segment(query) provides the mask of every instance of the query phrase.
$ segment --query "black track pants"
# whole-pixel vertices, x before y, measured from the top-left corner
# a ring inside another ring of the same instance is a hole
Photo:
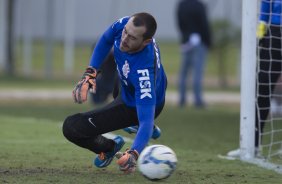
[[[102,108],[84,113],[78,113],[67,117],[64,122],[63,127],[63,133],[66,138],[70,141],[79,146],[90,150],[98,154],[102,152],[107,152],[112,150],[114,146],[114,140],[108,139],[101,135],[102,134],[106,133],[131,126],[138,125],[138,119],[137,115],[136,108],[129,107],[125,105],[119,95],[114,101]],[[155,118],[159,115],[163,108],[164,103],[156,108],[155,114]]]
[[[256,116],[256,121],[255,142],[255,146],[258,147],[259,143],[259,132],[263,132],[263,129],[270,110],[270,95],[273,93],[275,85],[278,80],[282,70],[282,56],[281,45],[282,41],[281,34],[282,29],[278,26],[271,26],[267,34],[264,38],[260,40],[259,47],[260,45],[259,54],[259,59],[258,68],[257,82],[258,80],[257,89],[257,93]]]

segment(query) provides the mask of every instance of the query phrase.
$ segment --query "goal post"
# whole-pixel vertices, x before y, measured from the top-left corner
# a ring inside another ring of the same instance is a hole
[[[256,79],[256,47],[257,43],[256,36],[257,16],[258,12],[257,5],[257,0],[242,0],[242,27],[241,58],[241,83],[240,116],[240,157],[242,160],[246,160],[254,158],[255,146],[254,147],[255,139],[255,101]]]
[[[260,0],[242,0],[242,20],[241,65],[241,92],[240,115],[240,149],[238,155],[241,160],[269,169],[282,173],[282,55],[282,26],[281,22],[282,12],[276,8],[282,6],[282,1]],[[259,40],[256,34],[257,27],[259,24],[259,19],[263,20],[267,28],[267,33]],[[281,90],[275,93],[275,89]],[[263,12],[260,11],[261,5]]]

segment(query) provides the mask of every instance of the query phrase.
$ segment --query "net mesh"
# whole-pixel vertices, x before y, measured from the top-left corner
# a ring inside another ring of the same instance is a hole
[[[265,0],[259,0],[258,4],[260,7],[263,2],[269,3],[269,11],[262,12],[258,11],[258,15],[259,19],[263,15],[269,17],[268,22],[266,22],[267,28],[267,33],[262,39],[258,39],[257,52],[257,65],[256,104],[256,114],[257,112],[256,127],[257,133],[256,140],[257,144],[256,146],[260,148],[262,156],[274,162],[282,163],[282,76],[281,78],[282,70],[281,66],[282,60],[282,29],[281,24],[277,23],[273,18],[274,16],[281,18],[281,8],[279,14],[270,3],[273,1]],[[276,1],[276,3],[280,3],[280,8],[282,1]],[[258,6],[258,10],[262,9]]]

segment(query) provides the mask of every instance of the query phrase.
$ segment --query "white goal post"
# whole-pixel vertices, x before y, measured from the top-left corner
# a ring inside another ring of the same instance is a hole
[[[255,105],[256,71],[256,39],[257,15],[257,0],[242,0],[242,31],[241,54],[241,86],[240,121],[240,148],[241,152],[240,158],[244,160],[254,158],[254,146],[255,138],[254,140],[255,126]]]
[[[282,99],[282,94],[281,90],[277,95],[273,93],[275,87],[280,89],[282,86],[281,78],[282,74],[282,70],[281,66],[282,58],[277,56],[277,52],[281,55],[281,44],[276,45],[273,43],[282,43],[281,23],[277,24],[275,21],[273,25],[272,21],[266,22],[269,31],[262,43],[256,36],[256,32],[259,21],[260,6],[262,1],[269,3],[274,1],[262,0],[242,0],[242,26],[241,59],[241,92],[240,115],[240,159],[247,162],[253,163],[266,168],[274,170],[282,174],[282,105],[274,107],[271,101],[275,98]],[[256,111],[257,107],[258,119],[258,123],[259,140],[255,148]],[[281,12],[272,12],[272,7],[270,3],[270,13],[266,15],[271,17],[272,15],[280,16]],[[261,118],[262,114],[267,114],[261,112],[268,112],[267,121],[265,118]],[[263,106],[259,105],[262,101],[256,99],[267,99]],[[261,76],[266,76],[267,80],[262,81]],[[278,110],[280,114],[274,114],[274,110]],[[280,81],[275,82],[279,75],[280,75]],[[263,91],[261,85],[268,90]],[[265,66],[270,66],[266,70]],[[269,55],[269,58],[264,55]],[[273,28],[276,32],[272,31]]]

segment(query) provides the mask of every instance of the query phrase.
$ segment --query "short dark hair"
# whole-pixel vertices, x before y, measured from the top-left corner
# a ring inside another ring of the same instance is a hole
[[[143,39],[151,39],[154,35],[156,31],[157,27],[157,24],[155,19],[151,14],[143,12],[139,13],[137,13],[133,15],[132,14],[134,26],[138,27],[139,26],[145,26],[146,30],[144,34],[143,35]]]

